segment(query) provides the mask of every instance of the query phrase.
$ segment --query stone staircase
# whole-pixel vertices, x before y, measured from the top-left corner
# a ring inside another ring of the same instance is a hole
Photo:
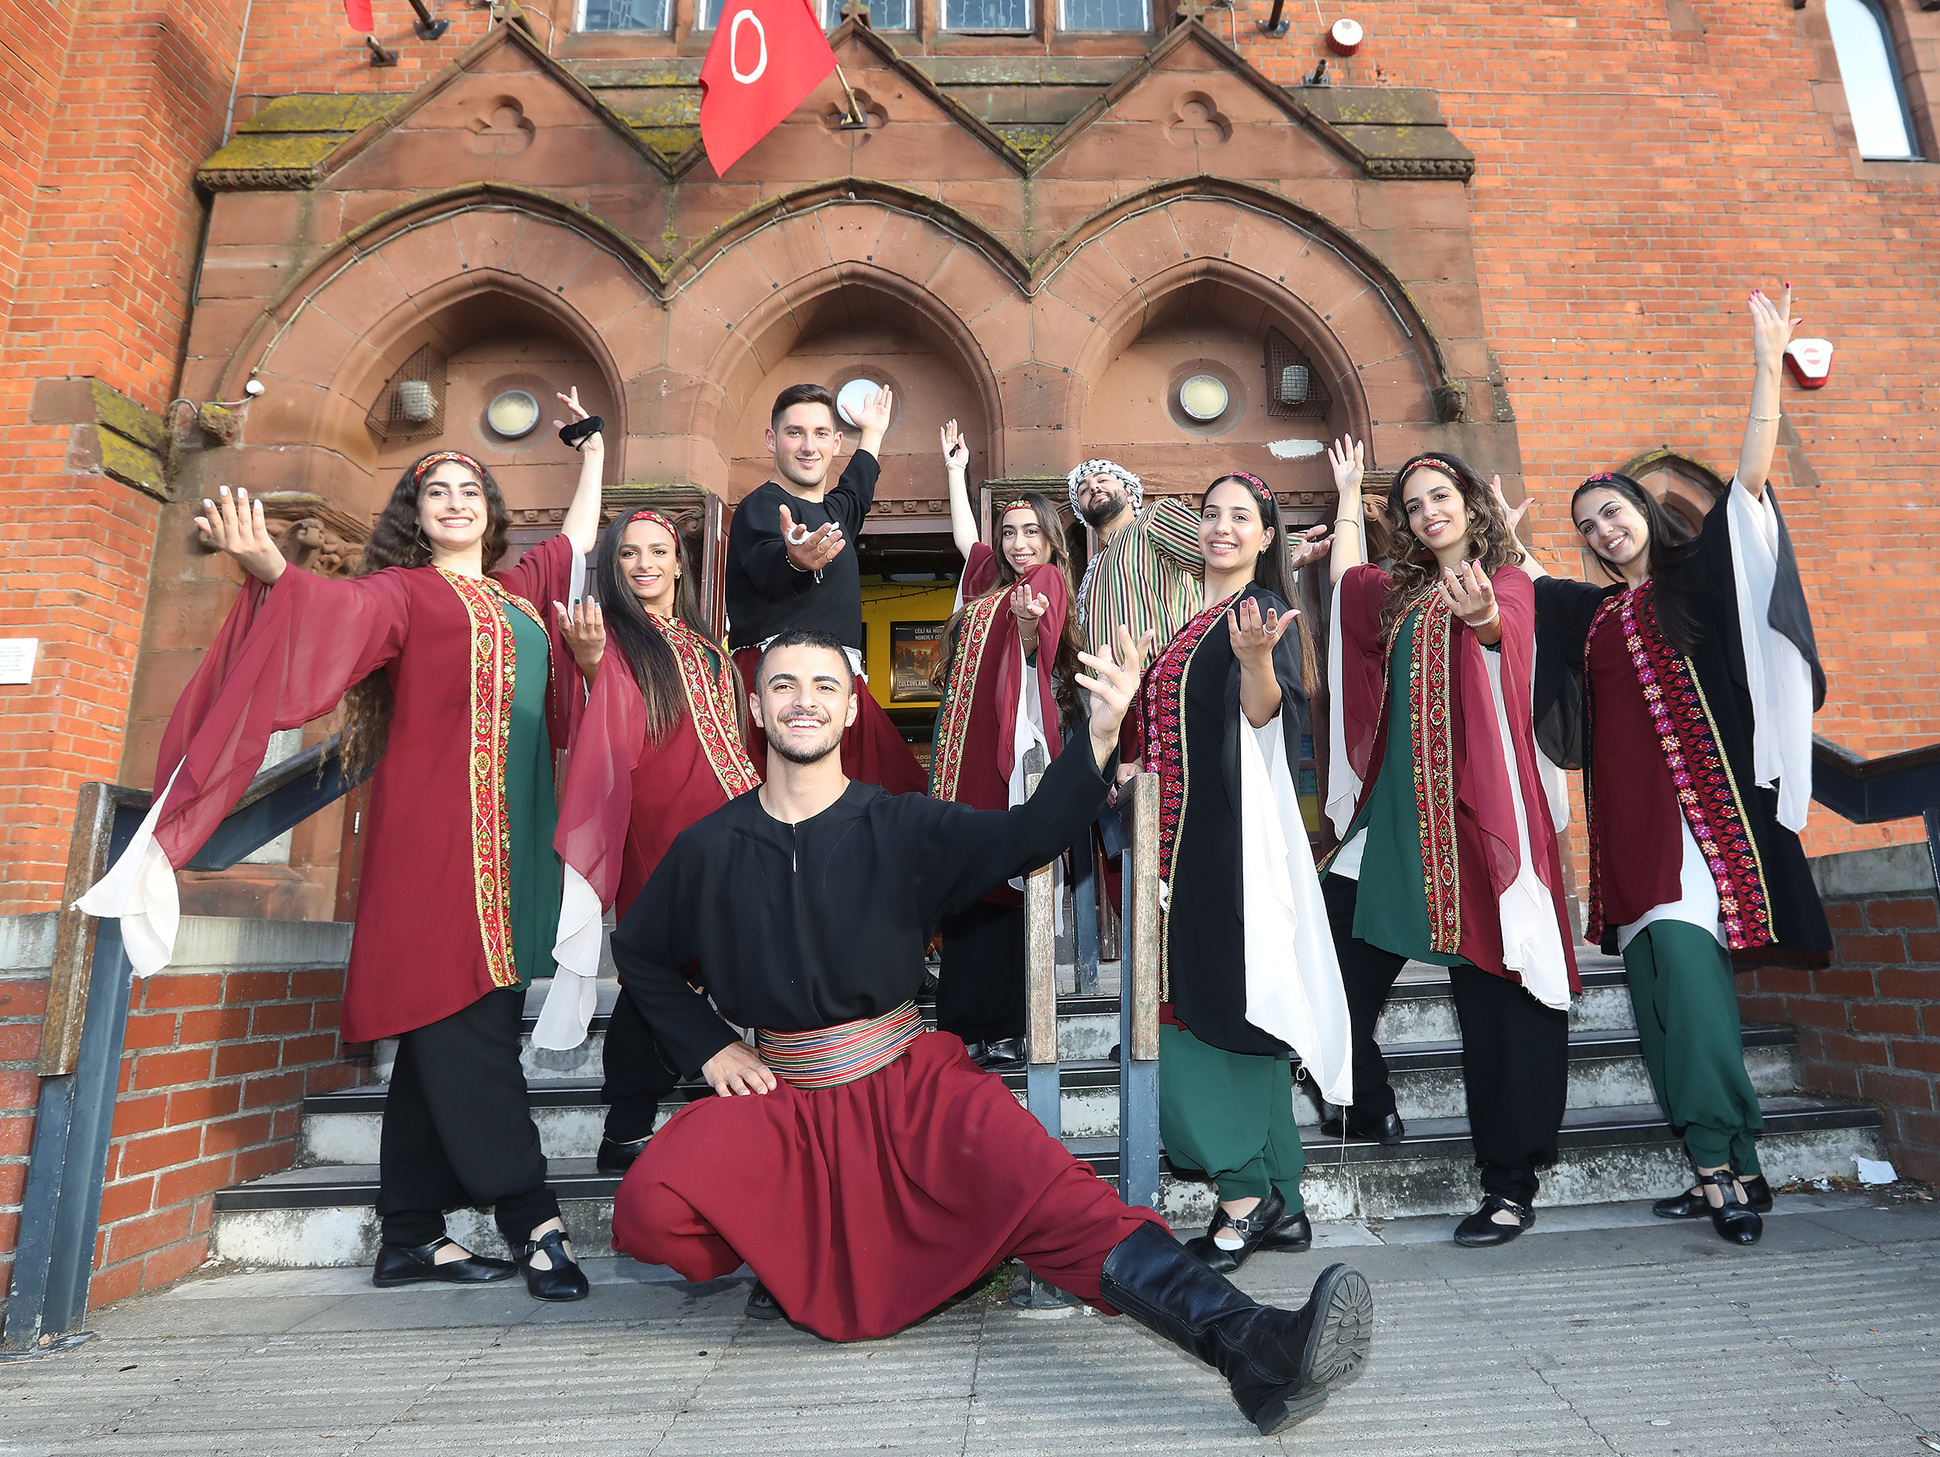
[[[1462,1088],[1459,1033],[1444,971],[1410,964],[1379,1028],[1409,1137],[1397,1147],[1323,1139],[1306,1083],[1296,1093],[1296,1111],[1305,1131],[1310,1161],[1302,1190],[1316,1220],[1375,1219],[1467,1212],[1477,1200]],[[1583,961],[1585,990],[1572,1009],[1569,1097],[1558,1166],[1545,1177],[1543,1204],[1589,1204],[1655,1198],[1683,1186],[1689,1172],[1681,1147],[1659,1117],[1644,1069],[1620,962],[1590,954]],[[213,1251],[222,1258],[259,1266],[320,1266],[366,1263],[376,1254],[376,1166],[384,1087],[380,1084],[308,1098],[304,1107],[298,1167],[216,1193]],[[618,987],[607,982],[588,1042],[567,1054],[525,1050],[534,1109],[569,1228],[588,1253],[606,1249],[616,1180],[593,1169],[604,1114],[598,1100],[602,1029]],[[1753,1025],[1745,1028],[1745,1062],[1766,1114],[1760,1154],[1771,1181],[1853,1173],[1853,1156],[1882,1157],[1881,1119],[1871,1106],[1807,1096],[1799,1090],[1791,1028]],[[1101,995],[1060,997],[1061,1110],[1065,1142],[1108,1178],[1116,1176],[1118,1099],[1116,967],[1107,962],[1100,973]],[[1209,1185],[1175,1180],[1167,1169],[1161,1199],[1164,1214],[1180,1226],[1205,1222],[1213,1202]],[[463,1210],[451,1220],[454,1236],[496,1247],[488,1216]],[[546,990],[540,983],[528,1000],[528,1031]],[[1021,1070],[1004,1078],[1021,1100],[1025,1083]],[[709,1096],[702,1085],[682,1088],[685,1097]],[[1062,986],[1073,987],[1069,966],[1060,969]]]

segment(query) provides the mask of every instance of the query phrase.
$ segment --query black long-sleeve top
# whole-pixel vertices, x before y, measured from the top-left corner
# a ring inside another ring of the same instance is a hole
[[[753,491],[737,505],[730,529],[725,584],[730,647],[753,647],[788,629],[809,628],[830,632],[849,647],[863,647],[858,545],[864,520],[871,508],[881,467],[875,455],[859,448],[822,502],[803,500],[771,480]],[[796,524],[816,530],[832,522],[841,526],[844,548],[819,574],[800,571],[789,562],[779,526],[779,509],[785,504]]]
[[[918,994],[930,930],[943,915],[967,908],[997,884],[1045,864],[1084,835],[1109,790],[1083,736],[1049,767],[1029,801],[1008,811],[986,811],[854,781],[830,809],[791,826],[769,816],[755,791],[741,796],[682,831],[611,938],[620,981],[679,1068],[690,1075],[737,1037],[728,1023],[787,1032],[813,1030],[889,1012]],[[719,1013],[688,982],[694,964]]]

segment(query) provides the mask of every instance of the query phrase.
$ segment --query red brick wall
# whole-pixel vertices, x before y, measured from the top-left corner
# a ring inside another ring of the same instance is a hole
[[[37,1056],[48,985],[45,969],[14,963],[10,956],[8,964],[0,965],[0,1295],[4,1295],[10,1281],[12,1254],[16,1244],[34,1121],[32,1114],[38,1095]],[[51,916],[8,927],[25,942],[51,949]],[[29,953],[24,960],[41,959],[37,954]],[[0,939],[13,944],[13,934]]]
[[[359,1082],[366,1065],[346,1058],[336,1031],[344,972],[339,968],[168,972],[140,983],[131,1007],[102,1210],[90,1304],[104,1304],[175,1280],[208,1258],[213,1195],[220,1188],[292,1166],[303,1097]]]
[[[1879,1106],[1885,1117],[1889,1155],[1902,1175],[1940,1182],[1940,901],[1932,894],[1894,890],[1865,895],[1828,897],[1826,907],[1837,944],[1832,966],[1818,970],[1768,966],[1740,978],[1740,1009],[1747,1019],[1790,1022],[1796,1027],[1803,1085],[1833,1096],[1867,1099]]]

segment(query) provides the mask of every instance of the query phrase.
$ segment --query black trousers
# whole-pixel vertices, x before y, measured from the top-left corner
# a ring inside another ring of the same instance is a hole
[[[937,1012],[938,1030],[956,1034],[969,1044],[1023,1036],[1026,1030],[1025,914],[1023,908],[979,901],[963,912],[943,919]]]
[[[631,1142],[647,1137],[653,1131],[660,1103],[677,1086],[679,1078],[630,996],[623,991],[613,1007],[603,1045],[603,1083],[599,1100],[607,1107],[604,1136],[617,1142]]]
[[[377,1209],[385,1243],[416,1247],[443,1235],[447,1209],[492,1206],[499,1231],[511,1246],[525,1242],[534,1227],[560,1215],[559,1204],[547,1181],[547,1166],[530,1110],[520,1054],[524,992],[516,988],[495,990],[457,1013],[401,1036],[383,1115]]]
[[[1527,1205],[1539,1187],[1537,1171],[1554,1163],[1567,1094],[1568,1013],[1544,1006],[1515,983],[1465,964],[1450,968],[1451,989],[1463,1042],[1463,1071],[1468,1112],[1483,1191]],[[1327,876],[1322,887],[1349,1007],[1355,1112],[1362,1118],[1380,1118],[1397,1110],[1388,1069],[1375,1035],[1376,1025],[1407,958],[1355,938],[1352,931],[1359,883],[1344,876]]]

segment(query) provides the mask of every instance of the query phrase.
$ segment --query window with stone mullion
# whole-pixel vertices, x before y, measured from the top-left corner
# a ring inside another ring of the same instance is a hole
[[[1059,28],[1066,31],[1081,32],[1122,32],[1141,33],[1151,28],[1147,0],[1059,0]]]
[[[580,0],[577,30],[584,32],[667,32],[671,23],[671,0]],[[717,9],[720,0],[714,0]]]
[[[1034,27],[1033,0],[942,0],[942,24],[944,30],[972,32],[1030,32]]]
[[[1878,0],[1827,0],[1825,12],[1861,156],[1870,160],[1915,160],[1921,156],[1889,25]]]

